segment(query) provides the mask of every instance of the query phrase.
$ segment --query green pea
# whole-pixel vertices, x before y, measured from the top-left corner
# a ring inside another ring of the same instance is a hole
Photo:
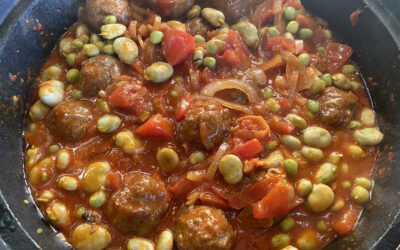
[[[324,156],[324,155],[323,151],[317,148],[310,147],[306,146],[303,146],[301,150],[301,153],[304,158],[308,160],[316,162],[322,160]]]
[[[198,18],[200,15],[201,11],[201,7],[198,5],[194,5],[187,13],[187,18],[191,20],[192,19]]]
[[[72,45],[78,49],[82,49],[84,45],[84,43],[80,40],[78,39],[76,39],[72,41]]]
[[[293,175],[297,175],[298,169],[298,163],[294,160],[290,159],[286,159],[284,162],[285,164],[286,172],[290,175],[295,176]]]
[[[318,46],[316,50],[318,51],[316,52],[323,53],[325,50],[326,49],[322,46]]]
[[[117,18],[116,17],[112,15],[110,15],[106,16],[103,20],[103,23],[106,24],[115,24],[117,22]]]
[[[306,39],[310,39],[313,35],[313,31],[310,29],[306,28],[302,28],[301,30],[300,28],[299,34],[300,38],[306,40]]]
[[[324,148],[328,147],[331,143],[332,139],[332,137],[328,130],[324,129],[325,128],[314,126],[312,126],[307,128],[303,131],[302,138],[303,140],[306,145],[318,148]]]
[[[198,42],[205,42],[206,41],[204,37],[200,35],[196,35],[194,36],[196,44]]]
[[[356,73],[356,69],[354,65],[348,64],[349,65],[344,65],[342,69],[343,74],[346,74],[347,75]]]
[[[43,191],[37,199],[37,201],[45,203],[49,202],[55,199],[56,196],[54,192],[50,190],[47,190]]]
[[[286,118],[293,124],[298,128],[301,129],[305,129],[307,127],[307,123],[303,118],[298,115],[294,114],[288,114]]]
[[[375,125],[376,121],[375,115],[373,111],[370,109],[363,109],[361,113],[361,115],[360,120],[363,125],[368,126],[370,127]]]
[[[102,49],[103,52],[108,55],[112,55],[114,54],[113,45],[111,44],[106,44]]]
[[[343,156],[344,155],[336,152],[332,152],[329,157],[330,164],[331,163],[335,165],[338,165],[339,164],[341,159]]]
[[[356,178],[354,182],[355,184],[365,188],[365,189],[370,190],[372,187],[372,182],[368,179],[364,177],[359,177],[357,178]]]
[[[105,133],[109,133],[113,132],[119,128],[121,124],[121,120],[118,116],[112,115],[105,115],[101,117],[100,117],[98,121],[97,122],[97,128],[100,132]]]
[[[104,191],[100,190],[91,195],[89,199],[89,205],[94,208],[98,208],[102,206],[105,203],[106,199],[106,195]]]
[[[324,30],[323,33],[324,31],[324,35],[326,39],[330,40],[332,37],[332,32],[329,30]]]
[[[192,153],[189,157],[189,161],[191,165],[195,165],[199,163],[205,159],[205,154],[203,152],[199,151],[196,151]]]
[[[53,154],[57,152],[60,148],[58,145],[51,145],[48,150],[50,154]]]
[[[216,59],[213,57],[205,57],[203,61],[203,66],[211,68],[214,68],[216,64]]]
[[[280,34],[279,30],[275,27],[269,27],[267,31],[269,36],[272,37],[279,36]]]
[[[285,32],[284,35],[285,38],[288,39],[293,40],[294,42],[295,39],[293,35],[289,32]]]
[[[342,183],[342,187],[343,189],[347,189],[351,188],[351,184],[352,185],[350,181],[345,181],[343,182]]]
[[[310,61],[309,55],[305,53],[301,54],[298,56],[298,58],[302,63],[304,66],[308,66]]]
[[[179,97],[179,93],[177,91],[173,90],[173,92],[172,90],[170,94],[171,96],[171,97],[175,98]]]
[[[228,155],[223,156],[219,162],[218,168],[225,181],[226,182],[233,185],[238,183],[242,180],[243,176],[243,165],[240,159],[240,158],[235,155],[230,154],[226,154]]]
[[[109,106],[107,102],[101,99],[98,99],[96,102],[96,108],[100,111],[104,113],[109,113],[110,111],[110,110]]]
[[[151,43],[156,44],[160,44],[163,39],[164,34],[160,31],[153,31],[150,36],[150,39]]]
[[[202,8],[201,14],[205,20],[206,20],[215,27],[219,27],[225,23],[225,15],[221,11],[211,8],[204,8],[203,10]]]
[[[267,87],[265,88],[264,89],[263,93],[264,99],[266,99],[267,100],[273,97],[274,93],[273,89],[272,89],[268,87]]]
[[[169,64],[164,62],[158,62],[154,63],[149,67],[145,70],[145,78],[146,80],[151,81],[155,83],[159,83],[164,82],[171,78],[174,72],[174,71],[173,67]]]
[[[159,164],[162,171],[166,173],[169,173],[173,171],[177,168],[179,162],[179,158],[178,154],[174,150],[170,148],[164,147],[165,148],[161,148],[157,153],[156,158]]]
[[[291,149],[299,149],[301,147],[301,143],[300,140],[293,136],[289,135],[283,135],[281,138],[282,143]]]
[[[307,90],[307,94],[310,96],[313,96],[318,94],[322,92],[325,88],[325,83],[320,77],[316,76],[314,77],[314,81],[311,87]]]
[[[296,21],[290,21],[287,25],[286,29],[289,33],[294,34],[296,34],[298,32],[299,28],[299,23]]]
[[[349,128],[353,130],[356,129],[362,128],[362,123],[358,121],[354,120],[349,123]]]
[[[225,47],[225,45],[226,43],[218,39],[212,39],[208,41],[206,46],[207,52],[211,55],[215,55],[220,53]]]
[[[310,181],[306,179],[302,179],[301,182],[300,180],[296,186],[296,189],[299,194],[301,197],[305,197],[310,193],[312,189],[312,185],[311,181]]]
[[[268,99],[266,103],[267,107],[271,112],[276,113],[280,112],[281,108],[279,104],[276,100],[271,98],[272,99]]]
[[[337,166],[330,163],[323,163],[325,164],[321,165],[316,174],[315,178],[318,183],[329,183],[333,181],[337,178],[338,172],[338,168]]]
[[[81,90],[75,89],[73,91],[72,89],[71,96],[76,100],[80,100],[83,96],[83,94]]]
[[[92,34],[90,37],[90,40],[89,40],[91,44],[95,44],[96,42],[101,41],[101,40],[100,36],[96,34]]]
[[[55,64],[45,69],[44,73],[43,71],[42,80],[44,81],[55,80],[59,80],[62,73],[62,71],[61,67],[57,64]]]
[[[369,199],[369,194],[368,190],[361,186],[358,186],[358,185],[353,188],[351,195],[354,200],[359,203],[364,203],[368,201]]]
[[[323,75],[322,74],[321,79],[325,82],[326,86],[331,86],[333,81],[332,78],[331,74],[327,73]]]
[[[313,113],[314,113],[314,114],[319,112],[319,105],[316,101],[312,100],[308,100],[307,105],[308,109]]]
[[[377,128],[364,128],[362,129],[357,129],[353,134],[354,138],[356,142],[363,146],[373,146],[377,145],[383,140],[384,136]]]
[[[269,141],[266,146],[267,149],[270,150],[274,149],[278,144],[276,141]]]
[[[323,232],[327,232],[328,230],[328,226],[325,220],[318,220],[316,223],[316,227],[318,231]]]
[[[337,87],[342,89],[347,90],[351,89],[350,80],[345,75],[341,73],[336,73],[338,74],[334,74],[332,78],[333,78],[333,84]]]
[[[296,16],[296,12],[295,8],[294,8],[290,6],[286,7],[285,8],[283,14],[286,19],[289,20],[294,20]]]
[[[280,233],[281,234],[277,234],[272,237],[272,244],[274,248],[281,248],[287,246],[290,242],[290,236],[288,234],[284,234]]]
[[[292,229],[295,224],[295,220],[293,218],[289,217],[285,218],[282,222],[281,220],[280,226],[279,224],[281,230],[285,232],[287,232]]]
[[[334,193],[330,187],[324,184],[320,183],[321,184],[316,184],[313,188],[307,199],[307,207],[313,212],[318,213],[323,211],[332,205],[334,201]]]
[[[87,56],[92,57],[100,54],[100,51],[98,47],[93,44],[85,44],[83,48],[85,53]]]

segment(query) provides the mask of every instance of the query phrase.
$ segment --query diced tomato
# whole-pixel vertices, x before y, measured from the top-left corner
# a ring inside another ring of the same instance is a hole
[[[124,84],[120,87],[115,90],[109,97],[109,102],[113,105],[120,108],[127,109],[140,112],[146,102],[148,98],[148,90],[140,84],[136,83],[128,83],[130,82]]]
[[[283,119],[277,116],[271,116],[270,120],[269,121],[269,125],[271,129],[272,130],[278,133],[283,134],[290,134],[294,132],[295,126],[291,124]]]
[[[266,179],[264,179],[250,186],[241,192],[240,193],[236,193],[229,198],[229,203],[232,208],[237,209],[239,210],[256,202],[263,198],[271,190],[272,186],[281,181],[283,177],[277,176],[273,176]]]
[[[195,49],[195,40],[192,36],[185,32],[179,30],[173,29],[165,29],[163,33],[164,33],[164,37],[162,43],[163,54],[169,63],[174,66],[184,61],[185,59],[193,54]]]
[[[114,190],[114,191],[118,189],[121,184],[122,180],[121,175],[117,172],[109,172],[106,177],[107,181],[107,185],[110,189]]]
[[[240,64],[240,58],[231,50],[225,50],[223,55],[221,56],[217,56],[218,61],[221,62],[222,62],[231,66],[236,66],[239,62]]]
[[[171,123],[160,115],[161,114],[157,114],[149,118],[146,122],[136,129],[136,134],[141,137],[143,138],[164,139],[173,139],[174,135],[174,129]]]
[[[142,59],[140,58],[139,58],[135,60],[133,64],[131,64],[131,68],[137,73],[141,75],[144,75],[146,65],[145,67],[145,65]]]
[[[214,73],[209,67],[206,67],[201,71],[200,76],[200,81],[203,86],[208,84],[215,78],[215,74]]]
[[[176,0],[157,0],[158,5],[162,15],[164,16],[169,15],[171,11],[175,5]]]
[[[185,94],[179,101],[178,106],[176,111],[175,116],[176,121],[181,121],[186,115],[186,114],[190,109],[192,105],[193,101],[193,100],[190,94]]]
[[[258,139],[253,139],[248,141],[243,144],[239,145],[232,149],[231,154],[237,155],[240,158],[244,160],[245,159],[249,159],[254,157],[259,153],[261,152],[263,148],[261,144]]]
[[[330,42],[326,45],[325,50],[325,56],[327,60],[330,72],[333,73],[343,65],[345,64],[347,60],[352,56],[353,50],[350,46],[343,44],[331,42]]]
[[[202,192],[199,197],[199,199],[204,205],[208,205],[214,207],[218,207],[223,209],[227,209],[231,208],[229,204],[224,200],[217,195],[212,192],[211,192],[205,191],[207,192]]]
[[[273,17],[273,5],[274,1],[264,1],[256,7],[254,13],[253,12],[250,16],[250,20],[257,28],[261,28],[262,24],[266,23],[269,19]]]
[[[281,108],[281,111],[284,113],[288,113],[290,110],[289,102],[288,99],[284,98],[276,98],[275,100],[277,101]]]
[[[354,227],[357,221],[359,216],[359,212],[356,210],[354,209],[350,209],[347,211],[339,218],[337,222],[333,224],[333,227],[334,229],[339,235],[343,235],[349,233]]]
[[[317,25],[313,19],[309,17],[302,15],[301,16],[300,14],[296,16],[296,20],[299,24],[301,27],[305,28],[314,29]]]
[[[274,36],[276,37],[268,37],[267,42],[265,45],[266,47],[266,49],[271,49],[274,47],[282,47],[283,49],[288,51],[292,53],[296,53],[296,46],[295,41],[279,36]]]
[[[185,197],[202,183],[198,182],[196,182],[189,180],[186,178],[186,174],[184,174],[180,176],[178,181],[167,189],[173,194],[175,198],[179,200],[183,200],[187,198]]]
[[[289,205],[288,207],[289,201],[289,193],[294,189],[287,184],[280,183],[275,185],[267,195],[261,200],[253,205],[253,212],[254,218],[262,219],[271,218],[287,214],[290,210]]]
[[[239,64],[234,65],[239,67],[240,68],[248,68],[251,64],[250,60],[248,56],[250,52],[249,52],[247,47],[243,42],[238,32],[236,31],[230,30],[227,37],[226,44],[226,48],[227,50],[231,50],[236,56],[239,60]],[[235,61],[238,59],[234,59]]]

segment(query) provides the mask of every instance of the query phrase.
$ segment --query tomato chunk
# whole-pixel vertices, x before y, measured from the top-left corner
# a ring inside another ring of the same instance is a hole
[[[148,90],[140,84],[136,83],[125,83],[120,87],[115,90],[109,97],[109,102],[113,105],[120,108],[136,111],[141,111],[147,101],[148,97]]]
[[[350,232],[354,227],[357,221],[359,216],[359,212],[358,211],[354,209],[351,209],[347,211],[339,218],[337,222],[333,224],[333,227],[336,232],[340,235],[344,235]]]
[[[163,33],[164,33],[164,37],[162,43],[162,47],[164,55],[168,62],[173,66],[183,62],[187,58],[193,54],[195,49],[195,40],[192,36],[185,32],[179,30],[173,29],[165,29]]]
[[[159,114],[155,114],[157,115],[154,115],[150,118],[143,124],[139,127],[137,128],[136,133],[139,136],[143,138],[164,139],[173,139],[174,135],[174,129],[170,122],[164,118]]]
[[[190,109],[192,105],[193,101],[193,100],[190,94],[185,94],[179,101],[178,106],[176,111],[175,116],[176,121],[181,121],[186,115],[186,114]]]
[[[347,60],[352,56],[353,50],[350,46],[343,44],[331,42],[326,45],[325,50],[325,56],[327,60],[329,66],[329,70],[331,73],[335,73],[335,71],[339,69],[341,66],[345,64]]]
[[[296,45],[295,41],[279,36],[275,36],[277,37],[268,37],[267,42],[264,46],[266,49],[270,49],[274,47],[282,47],[283,49],[288,51],[294,54],[298,49],[296,51]]]
[[[261,152],[263,148],[261,144],[258,139],[253,139],[248,141],[243,144],[237,146],[230,152],[233,154],[237,155],[239,158],[244,159],[249,159],[254,157],[259,153]]]
[[[291,124],[283,119],[277,116],[271,116],[269,123],[270,128],[274,131],[281,134],[290,134],[294,132],[295,126]]]
[[[217,56],[217,57],[219,61],[231,66],[235,66],[240,63],[240,58],[231,50],[225,50],[222,56]]]
[[[107,187],[108,187],[114,191],[118,189],[121,184],[122,180],[121,175],[117,172],[111,172],[106,175],[107,182]]]

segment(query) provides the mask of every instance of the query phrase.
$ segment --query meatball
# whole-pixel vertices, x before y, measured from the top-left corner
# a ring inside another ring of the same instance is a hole
[[[86,102],[80,101],[76,101],[72,99],[67,100],[62,102],[53,108],[46,118],[46,123],[49,129],[56,135],[68,141],[76,141],[81,139],[88,133],[90,128],[94,127],[93,123],[92,110]]]
[[[231,124],[230,114],[229,110],[223,107],[219,103],[212,101],[196,101],[180,125],[180,130],[179,137],[182,142],[195,143],[201,143],[207,150],[211,150],[220,144],[223,140],[226,133],[230,128]]]
[[[109,219],[114,226],[123,232],[130,233],[140,236],[146,236],[159,225],[164,215],[168,209],[170,200],[170,196],[166,188],[164,183],[160,180],[144,173],[134,172],[124,178],[122,187],[115,193],[108,204],[107,210],[106,212]]]
[[[86,9],[87,19],[89,23],[92,27],[98,31],[103,24],[103,19],[109,15],[113,15],[117,18],[117,22],[123,24],[128,25],[133,16],[133,12],[127,0],[86,0]]]
[[[355,114],[357,110],[357,103],[358,99],[357,96],[350,92],[343,91],[335,87],[330,87],[324,90],[324,94],[319,98],[320,108],[320,118],[323,124],[333,126],[342,126],[346,125],[353,119]]]
[[[222,210],[205,206],[198,206],[194,207],[184,208],[175,222],[174,235],[179,250],[190,249],[208,249],[219,250],[230,249],[233,243],[235,235],[231,225],[228,222]]]
[[[223,11],[227,20],[231,21],[235,21],[241,18],[242,17],[250,15],[250,11],[256,1],[252,0],[209,0],[207,5],[205,6],[211,6],[215,8],[219,9]]]
[[[207,32],[212,30],[211,26],[208,23],[204,22],[202,18],[197,18],[190,21],[185,24],[187,32],[188,33],[193,36],[198,35],[200,35],[204,37],[207,37]]]
[[[100,90],[103,90],[113,83],[113,79],[121,75],[122,73],[122,64],[115,58],[111,56],[103,55],[98,55],[87,60],[82,63],[81,72],[79,79],[79,87],[83,92],[85,94],[89,96],[93,96],[97,95]]]

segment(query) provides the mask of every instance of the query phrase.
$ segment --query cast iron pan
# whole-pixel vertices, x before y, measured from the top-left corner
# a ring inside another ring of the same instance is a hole
[[[0,219],[0,248],[23,249],[66,249],[70,247],[57,238],[55,232],[43,219],[34,204],[27,187],[24,175],[23,141],[22,136],[27,110],[27,98],[31,85],[41,66],[61,35],[77,20],[77,8],[83,3],[79,0],[65,0],[61,1],[43,0],[0,0],[0,7]],[[348,247],[358,249],[395,249],[400,242],[400,166],[398,162],[400,158],[400,29],[400,25],[394,16],[400,16],[400,3],[396,0],[385,0],[383,4],[376,0],[303,0],[305,7],[313,13],[326,19],[329,23],[331,28],[342,41],[352,46],[355,50],[353,60],[359,64],[366,79],[371,78],[366,82],[374,107],[378,114],[378,122],[385,135],[381,150],[372,202],[368,203],[356,228],[352,234],[334,241],[325,249],[344,249]],[[364,10],[356,27],[350,25],[349,14],[358,8]],[[37,233],[37,228],[43,228],[43,233]],[[38,23],[44,26],[42,31]]]

